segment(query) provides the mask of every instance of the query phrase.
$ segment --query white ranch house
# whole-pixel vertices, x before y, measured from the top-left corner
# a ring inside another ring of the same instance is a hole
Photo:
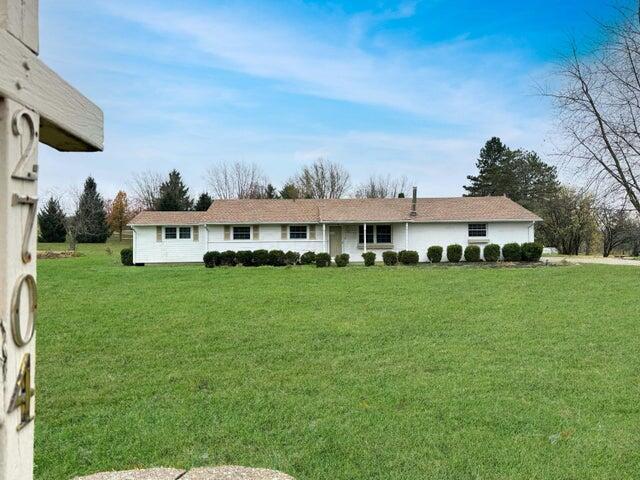
[[[462,245],[495,243],[501,245],[512,242],[520,243],[534,241],[534,223],[541,220],[538,216],[505,197],[460,197],[452,198],[378,199],[216,200],[207,212],[142,212],[132,219],[134,260],[135,264],[200,262],[207,251],[275,249],[303,253],[309,251],[330,253],[332,258],[341,253],[348,253],[354,262],[362,261],[361,253],[374,250],[380,259],[382,252],[389,250],[415,250],[420,254],[420,261],[427,261],[426,253],[429,246],[438,245],[443,247],[455,243]]]

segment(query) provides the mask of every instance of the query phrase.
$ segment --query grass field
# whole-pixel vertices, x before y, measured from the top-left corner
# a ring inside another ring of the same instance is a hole
[[[399,267],[208,269],[198,266],[121,267],[116,245],[109,256],[102,246],[81,246],[83,257],[39,261],[39,301],[36,454],[36,478],[59,480],[103,470],[163,465],[181,467],[234,464],[280,469],[300,479],[619,479],[640,477],[640,268],[593,265],[512,269]]]

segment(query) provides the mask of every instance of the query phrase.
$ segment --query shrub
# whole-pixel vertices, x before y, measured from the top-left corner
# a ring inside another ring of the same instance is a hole
[[[221,253],[217,251],[209,251],[204,254],[203,259],[206,268],[212,268],[220,265],[220,261]]]
[[[133,266],[133,250],[130,248],[123,248],[120,253],[121,259],[121,263],[126,266]]]
[[[318,268],[329,267],[331,263],[331,256],[327,253],[319,253],[315,255],[315,261],[316,265]]]
[[[497,262],[500,257],[500,246],[496,244],[489,244],[484,247],[483,253],[485,261],[490,262]]]
[[[449,262],[456,263],[460,261],[462,257],[463,249],[461,245],[457,244],[452,244],[447,247],[447,259]]]
[[[382,255],[384,264],[388,266],[394,266],[398,264],[398,255],[396,252],[392,251],[384,251]]]
[[[263,249],[258,249],[260,250],[255,250],[253,253],[253,265],[257,266],[261,266],[268,265],[270,260],[268,251]]]
[[[521,248],[519,244],[515,243],[508,243],[502,246],[502,255],[505,261],[514,262],[520,261],[521,257]]]
[[[350,258],[349,254],[344,253],[336,256],[334,260],[337,267],[345,267],[349,264],[349,260]]]
[[[466,262],[481,262],[481,251],[479,246],[475,245],[468,245],[464,251],[464,258]]]
[[[285,261],[286,265],[296,265],[300,260],[300,254],[297,252],[291,251],[287,251],[285,254]]]
[[[375,264],[376,254],[373,252],[366,252],[362,254],[362,256],[364,260],[364,265],[368,267],[368,266],[372,266]]]
[[[285,253],[281,250],[273,250],[269,251],[269,264],[273,266],[284,266],[285,264]]]
[[[432,246],[428,248],[427,252],[427,256],[430,262],[434,263],[438,263],[442,261],[443,248],[440,246]]]
[[[531,262],[535,262],[539,261],[543,251],[543,247],[540,243],[534,242],[528,242],[522,244],[521,249],[521,254],[522,260]]]
[[[309,251],[301,255],[300,259],[300,263],[303,265],[307,265],[315,263],[316,259],[316,255],[313,251]]]
[[[252,266],[253,264],[253,252],[246,250],[248,251],[239,251],[236,253],[237,263],[238,263],[244,266]]]
[[[221,253],[220,260],[220,265],[225,266],[236,266],[237,264],[237,257],[235,252],[230,250]]]
[[[418,252],[414,251],[406,250],[402,250],[404,251],[399,252],[398,257],[399,262],[405,265],[416,265],[419,261],[419,257]]]

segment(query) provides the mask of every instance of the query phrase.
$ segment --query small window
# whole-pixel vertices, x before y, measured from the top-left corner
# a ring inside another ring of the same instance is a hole
[[[233,227],[233,239],[236,240],[250,240],[251,238],[251,227],[247,226],[240,226],[236,227]]]
[[[366,234],[366,242],[369,243],[373,243],[374,241],[374,225],[367,225]],[[362,244],[364,243],[364,225],[360,225],[359,228],[359,243]]]
[[[292,239],[307,239],[307,226],[305,225],[291,225],[289,228],[289,238]]]
[[[391,225],[376,225],[376,242],[379,244],[385,244],[392,243],[392,236]]]
[[[191,237],[191,227],[180,227],[179,230],[179,238],[182,239],[190,239]]]
[[[177,237],[177,228],[175,227],[165,227],[165,239],[176,239]]]
[[[469,224],[468,227],[468,233],[469,237],[486,237],[487,235],[487,225],[485,224]]]

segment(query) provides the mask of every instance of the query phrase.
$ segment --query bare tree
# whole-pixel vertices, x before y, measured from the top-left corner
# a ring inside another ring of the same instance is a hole
[[[612,251],[629,243],[633,236],[634,225],[625,202],[620,205],[609,205],[603,202],[596,208],[596,215],[599,229],[602,235],[603,247],[603,256],[608,257]]]
[[[347,170],[341,165],[322,158],[319,158],[310,165],[304,166],[299,173],[292,178],[290,182],[294,184],[302,198],[313,198],[317,199],[340,198],[346,195],[350,185],[350,176]]]
[[[133,208],[137,210],[155,210],[157,205],[160,194],[160,187],[163,182],[163,178],[161,174],[153,171],[144,171],[133,175],[132,180],[129,186],[133,192]]]
[[[260,168],[254,163],[249,164],[241,162],[236,162],[232,163],[222,162],[209,169],[207,173],[207,177],[209,186],[214,198],[223,199],[236,199],[265,198],[267,195],[267,188],[268,180]]]
[[[393,177],[390,175],[385,176],[379,175],[371,175],[367,181],[359,185],[355,192],[355,198],[397,198],[399,194],[403,194],[407,191],[409,184],[406,176],[397,177]]]
[[[581,57],[575,45],[560,72],[565,84],[559,92],[550,94],[554,99],[559,115],[560,124],[568,138],[569,144],[564,153],[573,165],[590,176],[591,181],[604,181],[612,184],[622,191],[636,211],[640,211],[640,31],[635,14],[623,11],[623,19],[618,25],[602,27],[606,30],[605,42],[598,45],[586,56]]]

